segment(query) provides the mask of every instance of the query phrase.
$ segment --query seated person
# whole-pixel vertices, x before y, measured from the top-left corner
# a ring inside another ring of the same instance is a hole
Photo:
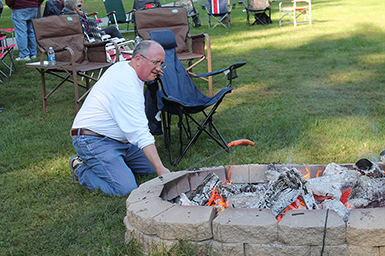
[[[64,8],[62,9],[62,13],[67,15],[72,14],[78,14],[82,23],[87,34],[92,36],[97,32],[101,33],[102,34],[107,34],[111,36],[111,38],[124,38],[116,27],[112,26],[105,28],[100,31],[94,31],[94,33],[92,33],[92,29],[97,29],[95,25],[95,20],[91,18],[88,18],[84,11],[80,10],[83,3],[83,0],[64,0]]]

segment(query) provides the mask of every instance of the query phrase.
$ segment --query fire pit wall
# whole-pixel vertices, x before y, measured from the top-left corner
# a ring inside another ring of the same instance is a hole
[[[142,250],[147,253],[162,249],[169,249],[181,240],[186,240],[198,247],[203,246],[210,246],[214,255],[321,255],[322,246],[324,255],[385,255],[385,208],[357,209],[352,209],[346,223],[332,210],[289,210],[278,224],[270,209],[260,209],[228,208],[216,217],[214,207],[198,206],[179,206],[169,202],[176,198],[183,192],[188,196],[210,172],[214,172],[225,182],[231,168],[230,175],[233,183],[267,183],[264,173],[269,165],[233,165],[202,168],[194,171],[179,171],[155,178],[141,185],[131,193],[126,201],[127,207],[127,215],[124,219],[126,230],[126,242],[134,239],[143,246]],[[325,166],[311,165],[284,165],[288,167],[295,167],[303,174],[308,170],[311,177],[315,177],[316,173],[324,170]]]

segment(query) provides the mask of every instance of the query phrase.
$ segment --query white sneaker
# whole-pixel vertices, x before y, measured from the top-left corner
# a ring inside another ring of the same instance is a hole
[[[29,59],[33,59],[37,58],[37,55],[33,55],[29,57],[31,58]]]
[[[28,56],[24,57],[18,57],[14,60],[19,61],[29,61],[30,59],[30,57]]]

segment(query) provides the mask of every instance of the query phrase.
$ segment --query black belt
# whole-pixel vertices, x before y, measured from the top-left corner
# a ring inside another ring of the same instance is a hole
[[[87,129],[72,129],[71,132],[71,136],[74,137],[80,135],[84,135],[100,137],[106,137],[104,136]]]

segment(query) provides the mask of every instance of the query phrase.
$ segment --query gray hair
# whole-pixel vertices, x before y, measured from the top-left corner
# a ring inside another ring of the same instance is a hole
[[[158,42],[151,40],[143,40],[136,46],[133,52],[132,59],[134,59],[136,55],[142,55],[146,56],[148,51],[151,46],[151,45],[156,44],[162,47],[163,48]]]
[[[64,6],[69,9],[72,10],[74,10],[78,3],[78,0],[64,0]]]

